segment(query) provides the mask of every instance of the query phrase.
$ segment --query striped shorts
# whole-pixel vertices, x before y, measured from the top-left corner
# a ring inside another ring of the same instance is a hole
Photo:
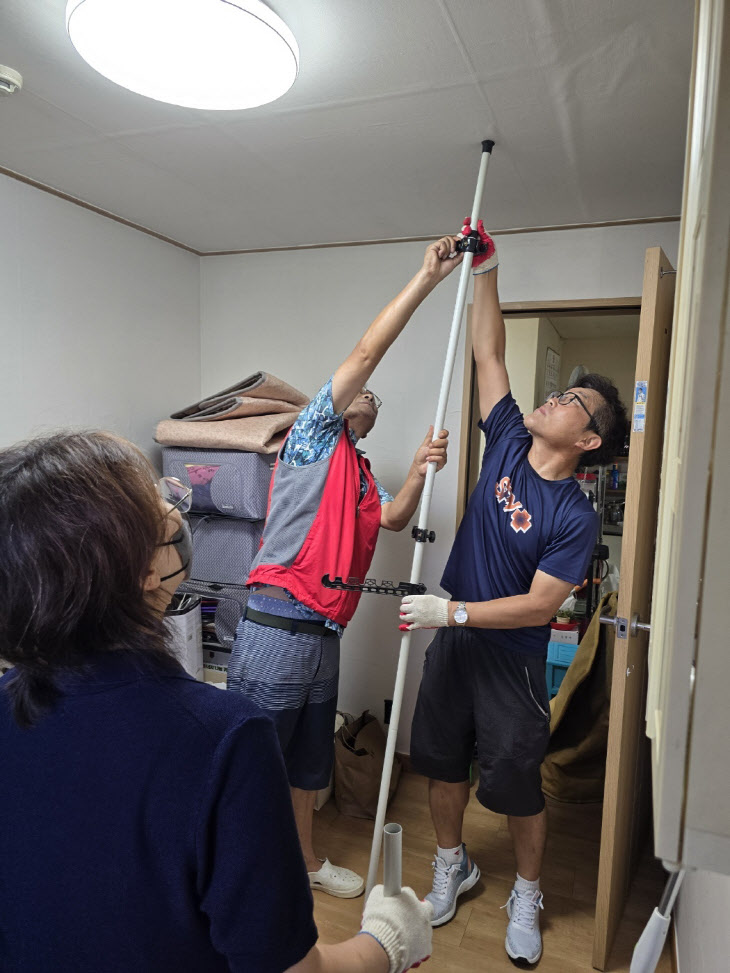
[[[334,727],[337,703],[340,639],[334,632],[324,628],[322,636],[306,633],[295,633],[260,625],[244,617],[238,626],[228,670],[227,690],[240,692],[260,707],[274,721],[287,770],[290,785],[305,790],[318,790],[329,784],[334,758]]]

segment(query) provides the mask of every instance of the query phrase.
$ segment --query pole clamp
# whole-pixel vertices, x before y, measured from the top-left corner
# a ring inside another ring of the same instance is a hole
[[[434,542],[436,537],[435,531],[430,531],[425,528],[419,528],[418,526],[414,526],[411,531],[411,535],[417,543]]]
[[[474,254],[481,254],[487,252],[487,244],[483,242],[477,231],[472,229],[468,235],[457,241],[456,248],[456,252],[461,253],[468,252]]]

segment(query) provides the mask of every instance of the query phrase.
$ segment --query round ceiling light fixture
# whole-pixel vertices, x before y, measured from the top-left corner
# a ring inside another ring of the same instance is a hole
[[[66,27],[75,49],[90,66],[113,82],[132,91],[160,101],[194,109],[239,110],[266,104],[282,96],[294,84],[299,68],[299,46],[286,24],[260,0],[67,0]]]

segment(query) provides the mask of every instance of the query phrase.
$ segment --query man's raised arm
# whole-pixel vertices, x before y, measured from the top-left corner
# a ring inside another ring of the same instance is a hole
[[[479,231],[482,239],[491,243],[492,252],[482,265],[494,267],[488,271],[481,270],[479,258],[475,258],[474,295],[472,314],[472,342],[477,374],[480,414],[482,419],[486,420],[495,404],[510,390],[509,379],[505,365],[505,325],[500,306],[497,285],[496,250],[479,221]]]
[[[408,322],[413,313],[433,289],[460,264],[463,256],[449,257],[456,249],[456,237],[445,236],[427,248],[421,269],[395,298],[380,312],[347,358],[335,372],[332,384],[332,393],[335,412],[340,413],[346,409],[366,384],[375,368]]]

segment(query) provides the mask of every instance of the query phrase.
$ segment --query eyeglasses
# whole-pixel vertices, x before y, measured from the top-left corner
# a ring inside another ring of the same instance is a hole
[[[361,388],[361,394],[367,394],[371,396],[377,412],[382,405],[382,400],[374,393],[366,387]]]
[[[158,483],[158,488],[161,498],[167,503],[171,505],[172,509],[178,509],[181,513],[185,513],[190,510],[192,503],[192,495],[193,491],[191,487],[186,487],[181,481],[174,477],[166,476],[160,479]]]
[[[574,392],[569,392],[553,391],[547,396],[546,401],[556,398],[559,405],[569,405],[576,400],[589,418],[590,422],[589,425],[594,431],[598,432],[597,426],[594,416],[588,409],[578,394]]]

